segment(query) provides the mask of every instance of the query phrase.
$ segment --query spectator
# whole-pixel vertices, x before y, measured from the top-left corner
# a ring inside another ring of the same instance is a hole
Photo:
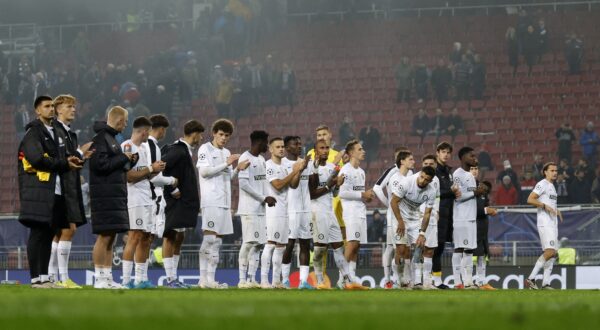
[[[455,65],[455,73],[454,80],[456,91],[456,101],[469,100],[469,86],[471,82],[472,66],[468,59],[466,55],[462,55],[462,61]]]
[[[538,57],[539,52],[539,48],[538,37],[535,33],[535,28],[530,24],[527,28],[527,31],[523,37],[522,50],[525,61],[528,66],[528,75],[530,75],[532,70],[533,65],[535,65]]]
[[[483,180],[487,171],[490,171],[494,169],[492,160],[490,155],[487,150],[487,147],[485,143],[482,143],[479,149],[480,151],[478,156],[480,180]]]
[[[583,171],[585,175],[584,176],[587,181],[593,181],[595,178],[595,174],[593,168],[592,169],[589,165],[588,159],[583,158],[581,159],[580,159],[578,164],[575,170],[581,170]],[[574,179],[574,175],[573,173],[573,177]]]
[[[564,173],[559,173],[557,176],[556,186],[557,196],[557,203],[560,204],[567,204],[570,202],[568,190],[568,183],[565,179],[565,177]]]
[[[17,135],[18,140],[16,141],[21,141],[25,135],[26,129],[25,131],[25,126],[29,124],[34,118],[31,115],[28,110],[27,104],[24,103],[19,106],[14,118],[15,128]]]
[[[519,62],[519,46],[518,41],[516,35],[516,31],[513,27],[509,27],[507,31],[505,36],[507,41],[507,45],[508,61],[510,66],[513,67],[513,76],[515,76]]]
[[[540,62],[543,55],[547,52],[548,46],[548,33],[545,26],[545,22],[543,18],[538,21],[538,27],[536,32],[538,36],[538,63]]]
[[[462,46],[460,42],[454,42],[452,52],[450,53],[449,58],[450,62],[454,65],[462,61],[463,51]]]
[[[198,71],[196,67],[196,59],[192,58],[186,61],[185,65],[181,68],[180,72],[179,85],[180,98],[182,102],[186,105],[190,105],[193,98],[194,93],[197,89],[199,82],[199,75]]]
[[[430,73],[428,69],[425,64],[421,61],[417,66],[414,73],[414,80],[416,93],[418,97],[418,103],[422,103],[423,101],[427,99],[429,79]]]
[[[340,142],[344,145],[349,141],[355,139],[356,136],[354,128],[354,124],[349,116],[345,116],[342,124],[339,129],[339,134]]]
[[[515,187],[512,183],[510,176],[507,175],[502,178],[502,184],[498,188],[496,195],[496,205],[517,205],[519,200],[517,191]]]
[[[457,108],[453,108],[451,112],[451,115],[447,117],[446,126],[446,133],[452,137],[452,141],[453,143],[456,136],[456,135],[465,133],[464,132],[464,128],[463,121],[462,117],[458,114],[458,110]]]
[[[573,75],[575,74],[579,74],[580,70],[581,61],[583,57],[583,51],[584,46],[582,40],[578,39],[576,34],[574,32],[566,42],[565,56],[567,60],[569,67],[569,74]]]
[[[275,65],[273,62],[271,54],[268,54],[262,69],[261,76],[262,81],[263,85],[263,97],[265,100],[266,105],[271,106],[276,103],[277,87],[277,70]]]
[[[571,204],[589,204],[592,200],[591,196],[592,188],[591,190],[592,181],[586,180],[584,170],[579,169],[575,171],[575,179],[571,183],[568,188],[570,199]]]
[[[476,100],[482,100],[483,96],[486,86],[486,69],[485,65],[481,60],[480,54],[475,54],[474,58],[474,62],[472,70],[472,75],[471,82],[472,80],[473,98]]]
[[[396,67],[395,74],[396,83],[397,89],[397,93],[396,102],[399,103],[403,102],[410,103],[410,93],[412,86],[412,68],[409,62],[408,57],[403,57],[400,64]]]
[[[572,180],[574,176],[574,169],[569,165],[570,163],[566,160],[568,159],[560,159],[558,168],[558,172],[559,174],[563,174],[565,181],[566,181],[568,185]]]
[[[260,106],[260,93],[262,90],[261,67],[257,64],[253,64],[251,59],[249,56],[246,60],[246,65],[249,72],[250,77],[249,84],[249,94],[250,100],[249,98],[248,104],[252,106]]]
[[[435,91],[439,107],[440,105],[448,99],[448,90],[452,81],[452,71],[446,65],[444,60],[440,59],[437,66],[433,71],[431,77],[431,85]]]
[[[282,104],[287,105],[292,109],[294,108],[294,98],[296,87],[296,77],[295,73],[292,69],[287,63],[283,63],[280,77],[280,82],[281,100]]]
[[[151,112],[156,114],[159,113],[163,113],[168,115],[171,113],[172,99],[172,95],[166,91],[166,87],[162,85],[158,85],[155,90],[150,97],[150,101],[149,103]]]
[[[368,229],[368,242],[383,242],[384,238],[384,230],[386,227],[384,220],[379,211],[377,209],[373,211],[372,220]]]
[[[231,80],[227,77],[223,77],[219,83],[217,89],[217,93],[215,97],[215,100],[217,111],[220,117],[227,118],[231,116],[231,104],[234,92],[234,86]],[[238,118],[241,114],[237,112],[233,113],[233,117]]]
[[[446,133],[447,123],[446,117],[443,114],[443,112],[441,108],[437,108],[436,111],[436,115],[432,118],[430,120],[430,129],[428,133],[428,134],[437,136],[438,137],[445,134]]]
[[[504,170],[500,172],[497,176],[497,181],[501,183],[503,179],[505,176],[509,176],[511,180],[511,182],[515,187],[517,192],[520,192],[521,188],[520,189],[520,184],[518,180],[518,175],[512,168],[511,164],[509,160],[505,160],[503,163]]]
[[[583,154],[585,158],[589,161],[589,165],[593,168],[595,168],[597,164],[597,160],[598,152],[597,147],[600,142],[600,138],[595,131],[593,122],[589,121],[586,126],[585,130],[581,133],[580,138],[580,144],[583,148]]]
[[[537,183],[540,180],[536,180],[533,176],[531,169],[526,169],[524,175],[520,183],[521,189],[520,197],[521,195],[520,203],[526,206],[528,197],[535,187]]]
[[[77,37],[73,41],[71,45],[71,50],[75,56],[77,63],[83,64],[87,64],[90,57],[90,43],[83,31],[79,31]]]
[[[363,146],[366,151],[366,156],[367,168],[371,161],[377,159],[379,150],[379,146],[381,138],[381,136],[378,130],[369,123],[366,127],[362,128],[359,134],[359,138],[362,142]]]
[[[517,21],[516,35],[519,45],[519,53],[523,52],[523,49],[525,40],[525,36],[527,33],[528,27],[533,24],[533,20],[523,8],[519,13]]]
[[[221,65],[215,65],[211,73],[210,74],[208,91],[209,89],[209,94],[210,101],[214,101],[215,96],[217,95],[218,89],[219,84],[224,75]]]
[[[538,154],[534,154],[534,162],[531,169],[533,172],[533,178],[534,178],[536,182],[542,180],[544,177],[543,172],[544,162],[544,158],[542,155]]]
[[[430,120],[423,108],[420,108],[417,115],[413,118],[412,125],[412,135],[419,136],[421,137],[421,144],[423,141],[423,139],[429,130],[430,128]]]
[[[558,159],[566,159],[570,165],[572,158],[572,145],[575,140],[576,142],[576,137],[570,124],[568,123],[563,123],[560,128],[556,131],[555,135],[558,140]]]
[[[596,204],[600,203],[600,168],[597,168],[596,173],[596,177],[594,180],[592,184],[591,190],[592,198],[592,202]]]

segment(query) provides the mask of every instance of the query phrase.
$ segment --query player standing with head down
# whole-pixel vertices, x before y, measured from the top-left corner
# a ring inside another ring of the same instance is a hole
[[[559,217],[562,223],[562,216],[557,207],[557,194],[554,185],[558,174],[557,165],[551,162],[544,164],[542,172],[545,178],[537,183],[534,189],[528,198],[527,202],[537,208],[537,225],[543,251],[543,253],[538,259],[531,273],[525,283],[527,288],[532,289],[538,289],[535,282],[537,274],[543,267],[543,272],[542,289],[552,289],[550,285],[550,277],[557,254],[558,230],[557,218]]]

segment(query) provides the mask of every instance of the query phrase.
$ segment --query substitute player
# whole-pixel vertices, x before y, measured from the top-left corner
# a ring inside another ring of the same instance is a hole
[[[538,259],[531,273],[525,283],[527,288],[536,290],[538,288],[535,282],[537,274],[543,267],[543,272],[542,289],[552,289],[550,285],[550,277],[557,254],[558,230],[557,218],[560,218],[562,223],[562,216],[557,207],[557,195],[554,183],[557,178],[558,171],[555,163],[550,162],[545,164],[542,171],[544,179],[538,182],[532,192],[529,196],[527,202],[537,208],[537,225],[543,251],[543,253]]]
[[[196,166],[198,170],[201,195],[201,200],[203,240],[199,251],[200,267],[200,288],[218,289],[227,288],[227,284],[215,282],[215,275],[219,260],[219,254],[223,236],[233,234],[233,227],[231,209],[231,181],[237,177],[239,171],[248,167],[249,161],[239,162],[234,171],[232,164],[239,160],[240,154],[233,154],[225,147],[229,141],[234,129],[233,123],[226,119],[218,119],[213,124],[211,130],[213,137],[212,141],[205,143],[199,148]]]
[[[474,252],[474,256],[477,256],[477,263],[476,272],[477,280],[475,284],[482,290],[497,290],[487,283],[486,276],[487,259],[489,256],[489,251],[488,232],[489,222],[488,215],[495,216],[497,213],[496,209],[490,207],[489,197],[492,187],[491,183],[487,181],[477,182],[477,186],[482,186],[483,190],[483,194],[477,198],[477,247]],[[479,177],[479,167],[471,167],[470,173],[476,178]],[[467,271],[471,271],[473,269],[467,269]]]

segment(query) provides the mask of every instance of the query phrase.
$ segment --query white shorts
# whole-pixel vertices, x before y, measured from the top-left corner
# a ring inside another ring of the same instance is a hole
[[[433,224],[430,222],[425,233],[425,237],[426,241],[425,243],[425,247],[430,248],[434,248],[438,247],[438,232],[437,223]]]
[[[538,227],[538,231],[543,251],[544,250],[549,249],[558,250],[557,244],[558,240],[558,231],[556,227],[551,227],[547,226],[545,227]]]
[[[473,250],[477,248],[477,231],[476,220],[470,221],[455,221],[454,224],[453,234],[453,238],[454,250],[459,248],[464,249]]]
[[[311,239],[312,237],[310,229],[311,219],[311,212],[295,212],[293,213],[289,213],[289,239]]]
[[[285,216],[266,216],[267,232],[267,241],[274,242],[278,244],[287,244],[289,235],[289,220],[287,215]]]
[[[163,237],[166,219],[164,210],[166,206],[166,202],[163,196],[159,196],[156,198],[160,198],[160,202],[158,203],[155,202],[153,205],[152,215],[154,216],[154,228],[152,234],[156,235],[159,238]]]
[[[140,230],[145,232],[150,233],[154,230],[154,222],[155,218],[152,213],[153,209],[153,205],[147,205],[145,206],[139,206],[133,207],[128,209],[129,221],[130,230]]]
[[[416,244],[421,224],[420,221],[408,221],[404,220],[405,228],[405,235],[401,237],[396,233],[398,228],[398,222],[394,220],[393,224],[392,229],[394,233],[394,245],[412,245]]]
[[[311,221],[311,230],[314,243],[327,244],[332,243],[343,242],[343,239],[340,226],[332,210],[330,211],[313,211]]]
[[[233,227],[231,210],[227,208],[215,207],[205,207],[201,209],[202,221],[202,231],[210,231],[214,232],[218,235],[226,235],[233,234]]]
[[[362,244],[368,244],[367,233],[367,229],[366,218],[345,218],[345,222],[346,238],[347,241],[357,241]]]
[[[242,226],[242,238],[243,242],[255,242],[261,244],[265,244],[267,241],[266,224],[266,220],[264,215],[241,215],[240,218]]]

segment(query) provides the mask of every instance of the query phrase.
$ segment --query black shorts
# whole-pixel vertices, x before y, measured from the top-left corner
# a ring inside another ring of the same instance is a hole
[[[473,255],[476,256],[489,256],[489,243],[487,239],[483,239],[485,240],[478,240],[477,243],[477,247],[474,251]]]
[[[67,219],[66,202],[64,196],[59,195],[55,195],[54,201],[52,221],[52,229],[65,229],[70,228],[70,224]]]
[[[453,211],[451,208],[440,207],[439,211],[438,228],[438,246],[443,246],[447,242],[453,242],[453,219],[452,215]]]

